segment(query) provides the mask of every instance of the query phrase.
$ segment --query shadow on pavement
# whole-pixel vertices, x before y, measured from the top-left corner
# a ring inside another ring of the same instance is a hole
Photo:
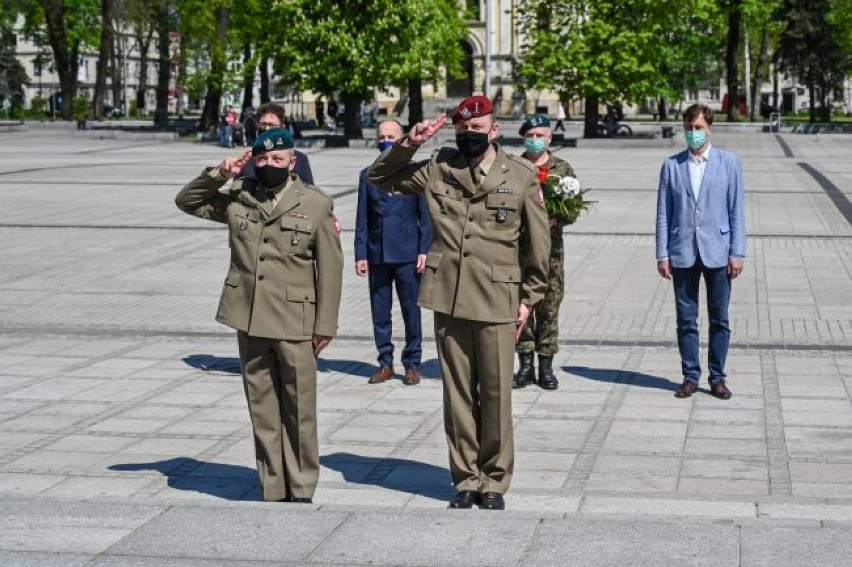
[[[646,374],[637,372],[614,369],[591,368],[580,366],[565,366],[561,368],[565,372],[579,376],[587,379],[612,383],[620,382],[629,384],[634,386],[659,389],[674,392],[680,384],[680,382],[674,382],[666,378]]]
[[[347,453],[334,453],[329,455],[321,456],[320,461],[323,466],[342,473],[344,480],[357,484],[377,486],[382,488],[420,495],[437,500],[449,500],[455,494],[448,469],[430,464],[405,459],[369,457]]]
[[[259,500],[260,496],[257,484],[257,476],[254,469],[237,465],[206,462],[186,457],[178,457],[161,461],[146,463],[136,463],[116,464],[109,466],[109,470],[130,472],[143,471],[156,471],[167,477],[168,486],[179,490],[192,491],[209,495],[228,500]]]
[[[241,371],[239,359],[235,357],[221,357],[209,354],[192,354],[181,359],[189,366],[207,372],[224,372],[240,375]],[[364,378],[371,376],[378,369],[376,365],[353,360],[319,358],[318,363],[318,371],[325,372],[336,372]],[[440,368],[436,358],[421,362],[421,379],[440,379]],[[400,365],[397,369],[400,381],[404,372]]]
[[[239,359],[235,357],[223,357],[207,354],[192,354],[182,359],[188,366],[205,371],[211,371],[226,372],[236,374],[240,374],[241,372]]]

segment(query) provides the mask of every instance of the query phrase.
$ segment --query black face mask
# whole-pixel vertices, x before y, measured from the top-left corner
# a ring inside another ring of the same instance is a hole
[[[476,158],[480,156],[486,152],[489,146],[488,133],[469,131],[465,131],[456,134],[456,142],[459,150],[468,160]]]
[[[281,168],[268,165],[255,168],[257,178],[265,189],[270,189],[277,188],[285,183],[289,176],[289,168]]]

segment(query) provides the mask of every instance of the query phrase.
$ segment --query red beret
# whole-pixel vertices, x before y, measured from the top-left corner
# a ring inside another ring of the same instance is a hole
[[[460,120],[464,120],[484,116],[493,113],[493,106],[489,98],[481,95],[467,97],[459,104],[452,116],[452,123],[456,123]]]

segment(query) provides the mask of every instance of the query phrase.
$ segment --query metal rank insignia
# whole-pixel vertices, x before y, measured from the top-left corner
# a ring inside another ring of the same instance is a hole
[[[466,107],[461,109],[460,114],[460,115],[463,119],[467,119],[471,118],[472,114],[470,110]]]
[[[274,145],[274,144],[271,139],[268,138],[263,141],[264,148],[268,151],[273,149]]]

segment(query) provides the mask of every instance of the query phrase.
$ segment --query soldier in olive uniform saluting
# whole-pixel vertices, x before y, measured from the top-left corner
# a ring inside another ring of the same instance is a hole
[[[538,386],[545,389],[557,389],[559,384],[552,368],[553,357],[558,351],[559,325],[559,309],[564,296],[564,254],[563,231],[565,224],[555,219],[549,218],[550,235],[546,244],[550,251],[547,290],[542,301],[537,304],[532,315],[523,329],[516,349],[519,354],[519,369],[514,378],[513,388],[520,388],[536,383],[534,363],[534,352],[539,354]],[[521,155],[540,170],[559,177],[576,177],[573,169],[569,163],[553,155],[549,148],[552,138],[549,118],[543,115],[536,115],[524,121],[519,132],[524,138],[525,152]]]
[[[175,199],[179,209],[197,217],[228,224],[231,257],[216,320],[236,329],[243,380],[255,438],[257,468],[263,501],[311,502],[319,475],[316,411],[316,358],[336,333],[342,283],[342,252],[337,219],[332,215],[332,199],[291,173],[295,162],[292,137],[287,130],[275,129],[260,135],[251,149],[206,171],[183,188]],[[227,192],[218,191],[230,179],[236,177],[254,155],[256,162],[257,184],[236,180]]]
[[[542,298],[546,285],[548,247],[539,245],[548,239],[546,213],[533,168],[526,160],[506,154],[495,142],[499,129],[492,114],[492,104],[486,97],[476,96],[463,100],[452,117],[458,149],[442,148],[425,161],[410,162],[418,147],[434,136],[446,122],[446,116],[416,124],[406,137],[380,156],[369,171],[369,181],[380,188],[413,194],[425,194],[429,209],[433,235],[421,284],[419,305],[433,310],[436,341],[444,389],[444,423],[449,446],[450,470],[457,493],[450,508],[469,508],[476,504],[485,509],[504,509],[503,495],[509,487],[514,465],[514,452],[511,406],[512,376],[515,341],[534,304]]]

